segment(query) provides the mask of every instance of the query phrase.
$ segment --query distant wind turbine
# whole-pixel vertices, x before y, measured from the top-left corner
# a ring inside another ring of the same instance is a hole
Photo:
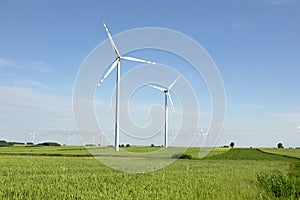
[[[34,140],[36,133],[36,131],[34,131],[31,133],[28,134],[32,136],[32,142],[34,145]]]
[[[116,89],[116,109],[115,125],[115,151],[119,151],[119,105],[120,85],[120,62],[122,59],[125,60],[140,62],[142,63],[155,64],[154,62],[149,61],[131,57],[121,56],[115,44],[107,27],[105,23],[103,22],[104,27],[109,39],[113,49],[116,55],[116,59],[115,60],[109,69],[103,77],[98,83],[96,87],[97,89],[117,65]]]
[[[74,137],[70,134],[66,135],[68,136],[68,141],[72,140]]]
[[[100,138],[98,139],[100,139],[99,142],[99,146],[104,145],[102,144],[103,138],[103,134],[105,133],[102,132],[100,132],[98,133]]]
[[[164,145],[166,149],[168,146],[168,113],[167,98],[168,100],[168,97],[171,104],[173,113],[174,111],[175,113],[174,105],[171,96],[169,92],[175,84],[181,77],[181,76],[182,75],[178,76],[168,88],[164,88],[156,85],[150,84],[145,84],[148,86],[158,90],[162,92],[164,92],[165,96],[165,145]]]
[[[208,134],[208,130],[205,130],[203,127],[200,132],[197,133],[202,136],[200,136],[201,138],[201,145],[203,145],[203,141],[202,138],[203,136],[207,136]]]

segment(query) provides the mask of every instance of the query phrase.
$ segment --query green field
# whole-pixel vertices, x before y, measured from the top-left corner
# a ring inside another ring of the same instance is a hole
[[[300,149],[285,149],[283,154],[280,149],[279,154],[291,156],[296,158],[279,155],[272,149],[263,149],[263,151],[255,149],[224,149],[214,148],[205,159],[198,159],[199,148],[189,148],[186,153],[192,155],[193,159],[179,159],[168,166],[155,172],[134,174],[116,171],[106,166],[89,154],[85,147],[73,147],[0,147],[0,199],[124,199],[246,199],[276,199],[273,194],[260,187],[257,177],[258,173],[280,172],[285,173],[290,170],[290,164],[300,161],[298,157]],[[148,147],[129,147],[128,151],[137,152],[154,151]]]
[[[0,147],[0,155],[25,155],[30,156],[28,155],[37,156],[61,156],[70,157],[91,156],[89,152],[86,147],[77,146],[73,146],[53,147],[49,146],[37,147],[17,146],[15,147]]]
[[[300,149],[288,149],[280,148],[282,149],[275,148],[277,149],[273,148],[262,148],[264,149],[260,149],[263,151],[269,153],[282,155],[287,156],[293,157],[300,158]]]

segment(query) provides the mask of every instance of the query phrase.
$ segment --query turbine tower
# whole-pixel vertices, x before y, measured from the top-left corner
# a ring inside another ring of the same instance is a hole
[[[116,111],[115,116],[116,114],[115,121],[115,151],[119,151],[119,106],[120,86],[120,61],[123,60],[135,61],[138,62],[152,64],[156,64],[153,62],[149,61],[131,57],[121,56],[115,44],[107,27],[105,23],[103,22],[104,27],[109,39],[113,49],[116,55],[116,59],[115,60],[109,69],[103,77],[98,83],[96,87],[97,89],[117,65],[116,87]]]
[[[173,113],[174,111],[175,113],[174,105],[171,96],[169,92],[175,84],[181,77],[181,76],[182,75],[178,76],[168,88],[164,88],[156,85],[150,84],[145,84],[148,86],[158,90],[162,92],[164,92],[165,96],[165,128],[165,148],[169,147],[168,146],[168,111],[167,98],[168,100],[168,97],[171,104]]]

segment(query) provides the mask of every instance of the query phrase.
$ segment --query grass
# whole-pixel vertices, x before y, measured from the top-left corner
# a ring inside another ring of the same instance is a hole
[[[216,155],[222,154],[230,150],[230,148],[202,148],[200,149],[201,153],[200,155],[203,154],[207,155],[206,156],[206,157],[210,157]],[[199,148],[191,147],[192,148],[188,148],[185,152],[186,153],[192,155],[193,158],[199,158]]]
[[[274,197],[283,198],[296,199],[300,198],[300,177],[298,172],[297,175],[293,172],[294,173],[285,173],[273,172],[271,173],[264,173],[258,174],[257,178],[261,186],[272,195],[274,195]]]
[[[299,199],[300,197],[300,162],[294,162],[290,164],[290,170],[287,172],[280,172],[276,171],[272,172],[260,173],[257,176],[257,178],[261,187],[262,187],[268,192],[275,197],[280,198]]]
[[[155,172],[134,174],[120,172],[112,169],[106,166],[93,157],[89,157],[89,152],[83,147],[37,147],[33,148],[17,147],[11,147],[9,148],[0,148],[0,199],[270,199],[274,198],[270,193],[260,186],[256,174],[277,171],[284,173],[289,171],[290,165],[295,159],[290,158],[279,155],[272,155],[264,153],[255,149],[224,149],[214,148],[206,159],[177,160],[170,165]],[[145,152],[157,147],[131,147],[124,149],[129,149],[134,152]],[[197,148],[190,148],[186,152],[196,159],[198,154]],[[69,155],[77,155],[84,155],[84,157],[68,156]]]
[[[207,158],[205,159],[224,160],[255,160],[274,161],[288,161],[286,162],[292,161],[296,161],[299,159],[295,158],[291,158],[276,154],[272,154],[266,153],[262,151],[259,149],[237,148],[233,148],[235,149],[230,149],[230,150],[222,154],[214,155]]]
[[[130,148],[126,147],[122,149],[125,149],[127,151],[136,153],[140,153],[151,152],[156,151],[162,148],[162,147],[153,146],[155,147],[147,146],[149,147],[140,146],[131,146]]]
[[[262,148],[261,150],[265,152],[275,154],[287,156],[291,157],[300,158],[300,149],[292,149],[280,148],[282,149],[274,148]]]

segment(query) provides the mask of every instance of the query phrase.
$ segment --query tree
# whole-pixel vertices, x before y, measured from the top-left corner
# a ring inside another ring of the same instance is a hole
[[[278,143],[277,146],[279,148],[284,148],[282,143]]]
[[[12,146],[12,144],[3,140],[0,140],[0,147],[3,147]]]
[[[233,148],[235,144],[233,143],[235,142],[231,142],[230,145],[231,148]]]
[[[45,142],[37,144],[34,146],[61,146],[61,144],[54,142]],[[87,144],[90,146],[96,146],[93,144]]]

